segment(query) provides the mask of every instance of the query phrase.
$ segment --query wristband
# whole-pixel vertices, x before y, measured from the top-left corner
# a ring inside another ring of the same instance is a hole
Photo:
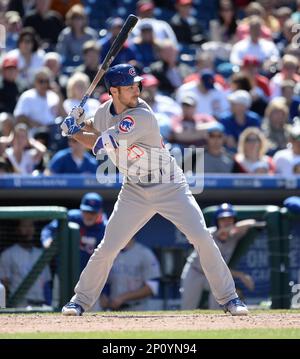
[[[93,147],[92,151],[95,156],[97,155],[98,151],[104,148],[103,143],[102,137],[100,135],[95,142]]]

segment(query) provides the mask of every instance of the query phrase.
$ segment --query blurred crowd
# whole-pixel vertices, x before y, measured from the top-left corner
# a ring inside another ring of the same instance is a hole
[[[300,73],[299,69],[300,53],[300,0],[235,0],[203,1],[214,5],[215,15],[205,22],[199,16],[196,0],[179,0],[161,1],[141,0],[134,3],[134,11],[140,20],[113,63],[131,63],[144,78],[141,96],[148,102],[157,116],[164,141],[171,151],[181,151],[185,148],[204,147],[204,168],[206,173],[295,174],[300,173]],[[25,0],[0,0],[0,24],[4,25],[6,41],[0,53],[0,174],[13,173],[19,174],[96,173],[97,163],[94,157],[75,141],[61,137],[59,125],[74,105],[78,105],[123,24],[126,17],[114,16],[113,1],[111,7],[111,16],[97,24],[89,9],[89,1]],[[102,80],[84,107],[88,117],[92,117],[98,106],[109,98]],[[168,12],[162,11],[167,6]]]

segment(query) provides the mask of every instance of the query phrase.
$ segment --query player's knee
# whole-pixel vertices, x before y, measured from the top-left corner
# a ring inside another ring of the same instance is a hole
[[[98,246],[95,251],[95,255],[98,256],[100,256],[104,258],[114,258],[124,246],[124,245],[115,242],[111,240],[103,240]]]
[[[191,244],[197,247],[203,243],[208,243],[213,241],[211,234],[207,228],[201,228],[197,230],[192,232],[187,235],[187,238]]]

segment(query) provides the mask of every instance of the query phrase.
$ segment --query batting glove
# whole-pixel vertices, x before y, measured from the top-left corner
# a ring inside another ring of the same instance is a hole
[[[85,118],[85,113],[83,108],[79,106],[74,106],[71,111],[68,115],[69,116],[73,117],[77,123],[78,124],[84,122]]]
[[[69,116],[65,118],[60,127],[61,127],[62,132],[62,136],[66,137],[67,136],[72,136],[80,131],[84,125],[84,122],[80,124],[78,124],[76,120],[71,116]]]

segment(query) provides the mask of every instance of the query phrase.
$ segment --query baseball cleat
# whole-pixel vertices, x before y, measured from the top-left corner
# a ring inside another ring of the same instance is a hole
[[[62,309],[62,314],[66,316],[81,316],[84,311],[84,309],[78,304],[74,302],[68,302]]]
[[[222,307],[225,313],[229,312],[231,315],[236,316],[244,316],[249,314],[249,312],[246,305],[238,298],[236,298],[231,300],[224,305]]]

